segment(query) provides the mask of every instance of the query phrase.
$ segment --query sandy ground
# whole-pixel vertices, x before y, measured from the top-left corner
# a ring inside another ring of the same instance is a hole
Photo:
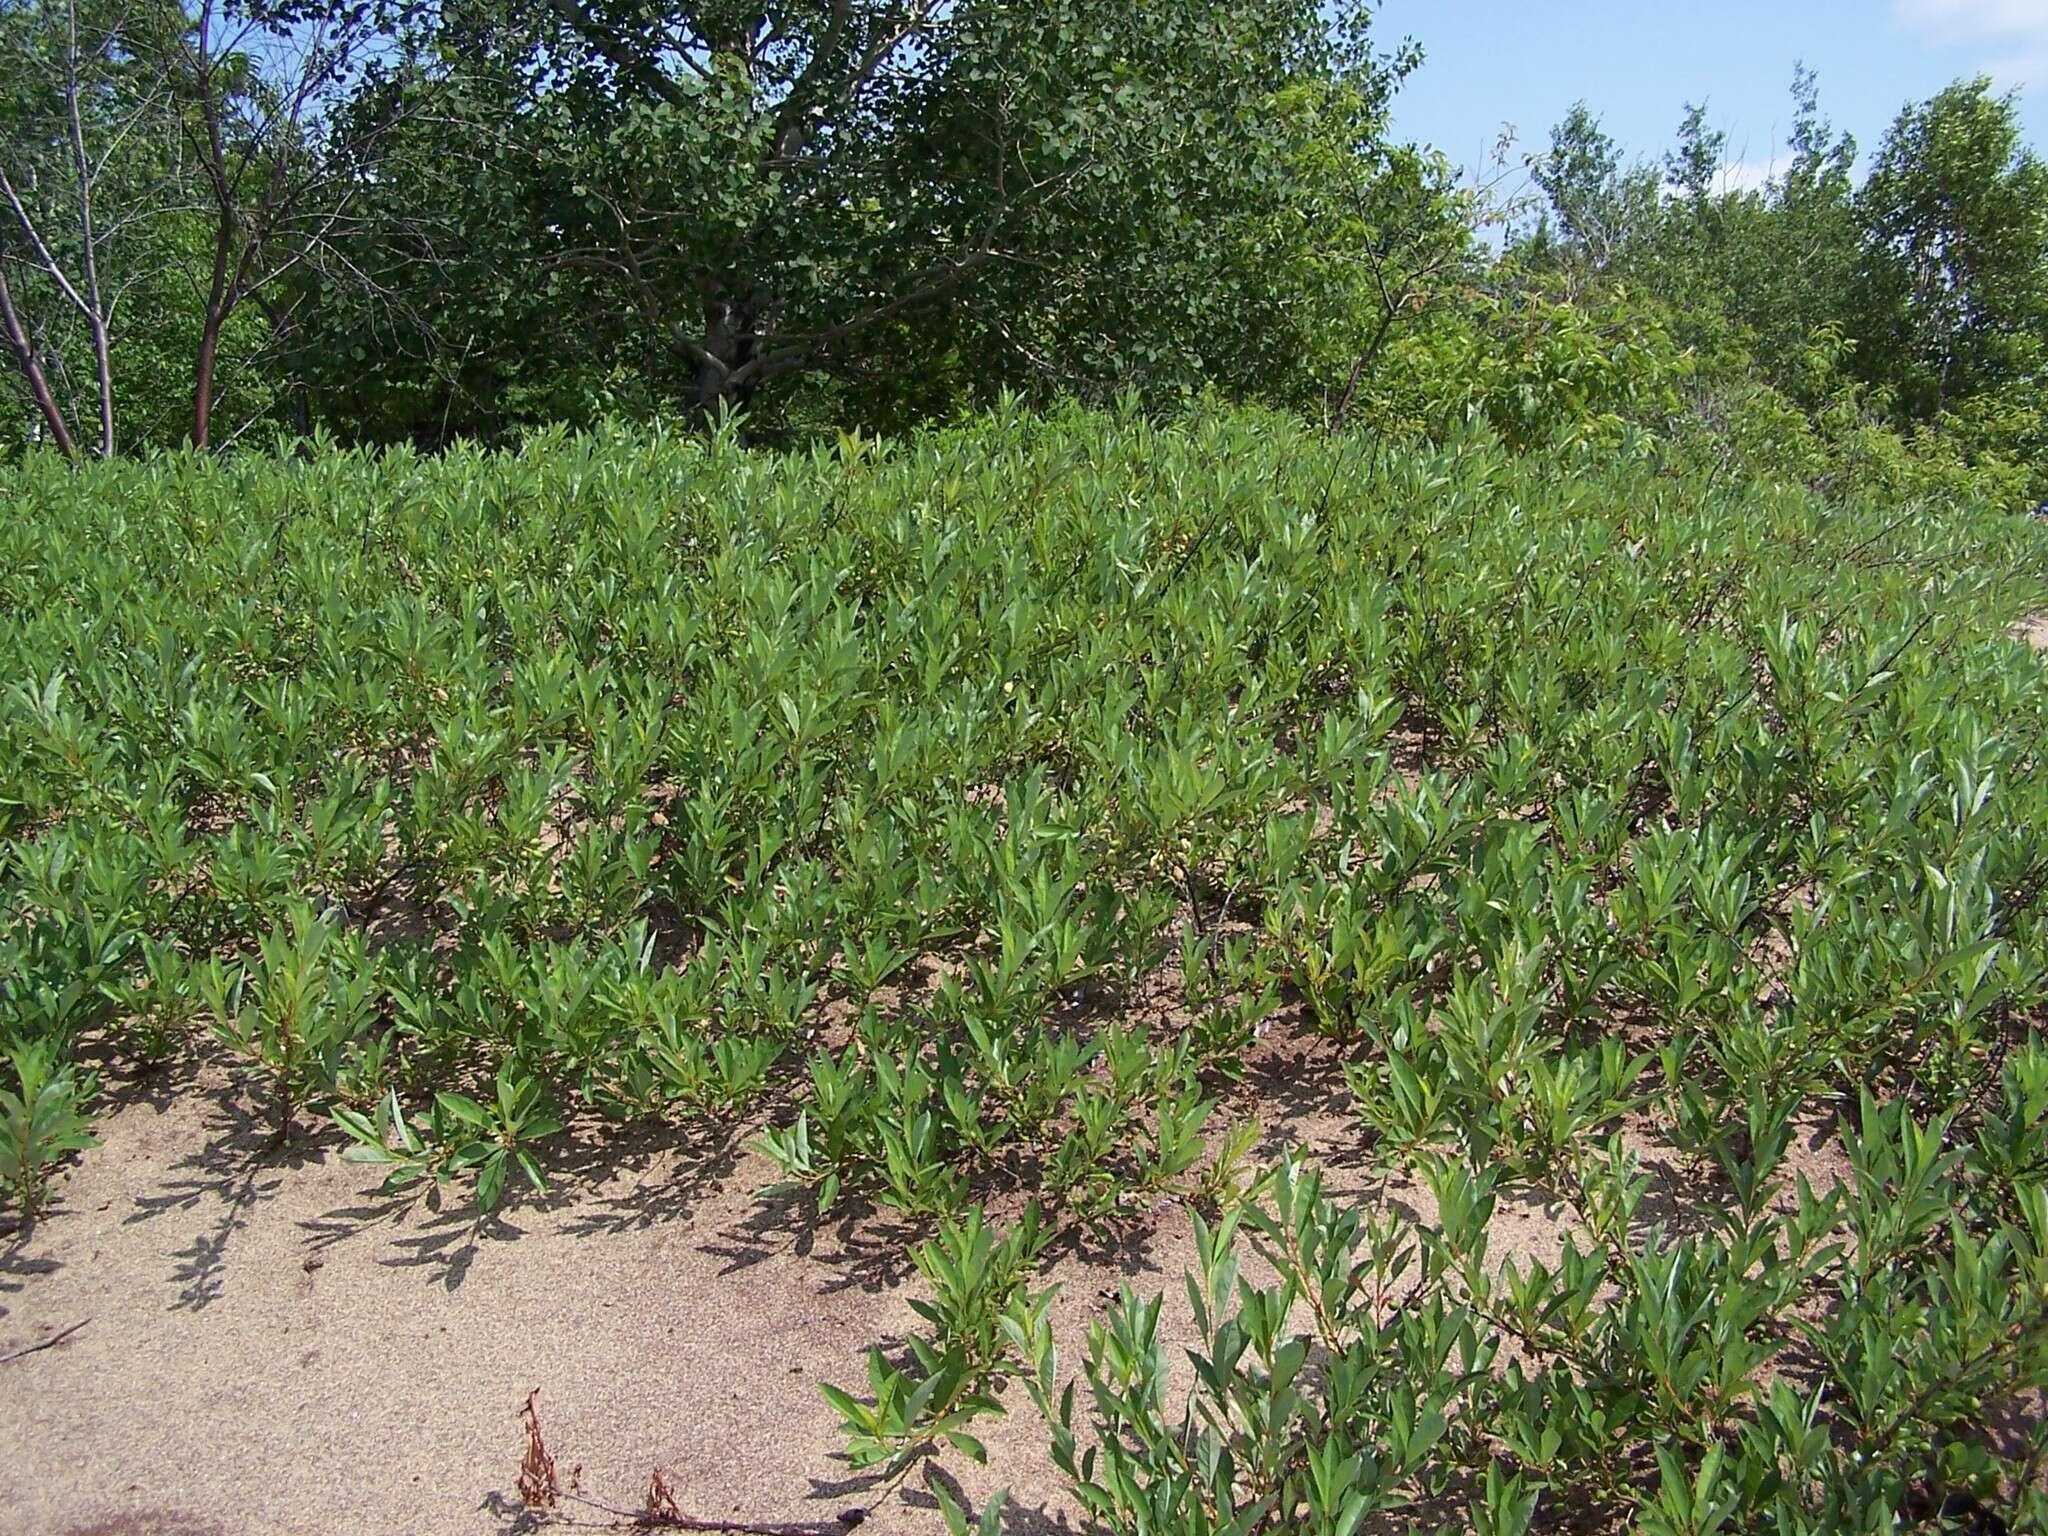
[[[836,1528],[839,1511],[871,1506],[863,1532],[938,1532],[942,1526],[919,1476],[883,1493],[848,1472],[819,1380],[858,1387],[868,1346],[896,1344],[913,1324],[910,1233],[878,1219],[811,1225],[792,1204],[758,1197],[772,1172],[743,1139],[695,1144],[617,1139],[554,1158],[551,1195],[517,1204],[479,1237],[466,1210],[377,1199],[377,1172],[340,1161],[338,1138],[311,1132],[276,1150],[220,1066],[201,1059],[144,1081],[112,1084],[101,1142],[63,1183],[58,1211],[29,1232],[0,1237],[0,1357],[82,1322],[63,1342],[0,1363],[0,1536],[452,1536],[527,1530],[514,1494],[525,1394],[538,1387],[542,1423],[561,1470],[595,1497],[635,1507],[657,1467],[689,1514]],[[1188,1213],[1167,1203],[1110,1248],[1068,1247],[1049,1272],[1063,1287],[1054,1317],[1067,1365],[1121,1283],[1164,1294],[1170,1346],[1189,1337],[1180,1276],[1193,1257]],[[1370,1181],[1340,1082],[1279,1046],[1251,1089],[1269,1131],[1264,1153],[1301,1143],[1327,1165],[1332,1190],[1356,1200],[1416,1201]],[[1007,1536],[1073,1531],[1080,1523],[1044,1453],[1044,1430],[1019,1392],[1008,1417],[987,1432],[989,1468],[943,1464],[971,1505],[1008,1485]],[[1560,1231],[1554,1210],[1505,1206],[1492,1233],[1495,1254],[1554,1254]],[[2018,632],[2048,651],[2048,614]],[[1659,1181],[1673,1195],[1686,1175],[1668,1167]]]
[[[0,1530],[28,1536],[235,1536],[291,1532],[470,1532],[508,1529],[524,1394],[537,1386],[543,1424],[565,1477],[577,1463],[590,1493],[633,1505],[657,1465],[692,1513],[812,1522],[864,1501],[833,1457],[837,1433],[814,1382],[857,1382],[863,1349],[906,1328],[904,1240],[884,1230],[804,1233],[788,1210],[753,1199],[769,1168],[749,1154],[718,1147],[632,1152],[594,1181],[559,1175],[555,1199],[515,1207],[480,1240],[462,1210],[396,1212],[374,1197],[375,1172],[341,1162],[331,1141],[269,1152],[216,1070],[122,1107],[64,1189],[62,1209],[7,1253],[0,1275],[0,1354],[87,1318],[66,1342],[0,1366],[0,1434],[10,1474],[0,1482]],[[886,1506],[868,1528],[899,1528]]]
[[[0,1532],[8,1536],[258,1536],[526,1531],[513,1487],[524,1442],[518,1410],[535,1387],[549,1450],[590,1496],[635,1508],[657,1467],[688,1514],[840,1530],[839,1512],[865,1506],[864,1534],[943,1530],[922,1471],[887,1491],[849,1473],[818,1380],[859,1388],[869,1345],[895,1345],[914,1324],[910,1232],[874,1215],[817,1225],[789,1202],[760,1196],[773,1171],[742,1142],[637,1143],[630,1135],[555,1156],[550,1195],[517,1204],[480,1237],[465,1208],[398,1207],[376,1196],[377,1172],[341,1161],[339,1139],[311,1133],[278,1150],[220,1065],[202,1060],[144,1083],[115,1084],[101,1142],[63,1183],[60,1207],[30,1232],[0,1242],[0,1357],[83,1321],[63,1342],[0,1363]],[[1301,1145],[1323,1165],[1333,1195],[1430,1219],[1426,1194],[1374,1178],[1329,1047],[1298,1038],[1265,1049],[1235,1107],[1257,1106],[1267,1131],[1261,1159]],[[1113,1247],[1071,1240],[1049,1266],[1064,1375],[1121,1284],[1165,1296],[1163,1332],[1182,1381],[1191,1326],[1180,1275],[1193,1263],[1191,1217],[1177,1202],[1137,1215]],[[1043,1425],[1016,1390],[1009,1415],[986,1429],[987,1469],[948,1457],[939,1473],[971,1507],[1007,1486],[1006,1536],[1075,1531],[1081,1523],[1046,1456]],[[1563,1230],[1557,1208],[1506,1197],[1490,1232],[1495,1256],[1555,1260]],[[1699,1173],[1642,1146],[1654,1183],[1642,1219],[1685,1224]],[[1828,1148],[1794,1163],[1821,1184],[1840,1173]]]
[[[2038,650],[2048,651],[2048,613],[2042,613],[2022,621],[2016,628],[2016,637],[2026,641]]]
[[[622,1141],[556,1158],[550,1196],[516,1205],[479,1238],[465,1209],[398,1208],[375,1196],[378,1172],[341,1161],[339,1139],[310,1132],[276,1150],[220,1066],[201,1060],[143,1084],[114,1084],[101,1142],[62,1184],[59,1208],[30,1232],[0,1240],[0,1356],[84,1321],[63,1343],[0,1363],[0,1532],[22,1536],[279,1536],[283,1533],[471,1533],[521,1529],[514,1493],[523,1398],[536,1387],[549,1448],[592,1496],[635,1507],[657,1467],[689,1514],[835,1525],[839,1511],[873,1504],[864,1532],[937,1531],[943,1527],[918,1476],[880,1498],[837,1458],[841,1437],[815,1383],[861,1384],[867,1346],[895,1344],[914,1323],[910,1233],[874,1217],[816,1227],[793,1204],[758,1197],[772,1169],[739,1141],[683,1146]],[[1193,1261],[1190,1217],[1172,1202],[1139,1219],[1115,1248],[1069,1245],[1050,1270],[1063,1289],[1055,1320],[1068,1362],[1121,1283],[1166,1293],[1170,1331],[1187,1336],[1180,1273]],[[1078,1522],[1044,1454],[1044,1430],[1020,1391],[989,1439],[989,1469],[945,1463],[975,1506],[995,1486],[1011,1488],[1010,1536],[1072,1529]],[[1377,1192],[1343,1147],[1356,1122],[1334,1110],[1341,1082],[1312,1083],[1280,1059],[1290,1105],[1268,1140],[1322,1142],[1334,1188]],[[1515,1217],[1545,1247],[1555,1224],[1534,1211]]]

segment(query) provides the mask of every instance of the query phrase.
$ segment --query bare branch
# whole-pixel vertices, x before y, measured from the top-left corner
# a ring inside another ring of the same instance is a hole
[[[82,265],[89,305],[87,318],[91,333],[99,391],[100,457],[110,460],[115,452],[114,397],[107,317],[102,305],[93,214],[94,171],[85,146],[78,73],[78,45],[75,0],[66,9],[65,91],[67,124],[78,182],[78,209],[82,239]]]
[[[688,103],[688,93],[649,60],[634,53],[616,32],[572,0],[546,0],[549,10],[600,53],[608,61],[639,85],[671,105],[682,106]],[[676,50],[687,59],[689,55],[687,48]]]
[[[7,276],[4,252],[0,252],[0,326],[37,407],[50,431],[53,442],[66,457],[76,457],[76,447],[70,428],[55,398],[35,347],[21,321]]]

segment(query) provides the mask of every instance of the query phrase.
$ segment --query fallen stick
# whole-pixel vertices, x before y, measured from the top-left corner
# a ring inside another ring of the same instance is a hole
[[[732,1536],[835,1536],[860,1524],[861,1520],[841,1516],[830,1522],[754,1522],[741,1519],[702,1519],[684,1514],[672,1507],[664,1511],[646,1507],[636,1510],[614,1505],[573,1492],[563,1491],[564,1499],[620,1518],[634,1529],[669,1530],[728,1534]],[[859,1512],[864,1520],[866,1510]]]
[[[83,1328],[90,1319],[86,1318],[79,1321],[41,1341],[0,1355],[0,1364],[4,1364],[52,1347]]]
[[[563,1500],[618,1518],[612,1528],[623,1525],[638,1530],[674,1530],[742,1536],[839,1536],[863,1523],[872,1509],[863,1506],[842,1511],[834,1522],[764,1522],[733,1518],[697,1518],[683,1512],[658,1468],[653,1471],[642,1507],[631,1509],[584,1495],[577,1486],[580,1468],[572,1469],[568,1487],[563,1487],[538,1423],[538,1386],[529,1392],[520,1419],[528,1440],[516,1484],[524,1511],[544,1523],[587,1524],[558,1512]]]

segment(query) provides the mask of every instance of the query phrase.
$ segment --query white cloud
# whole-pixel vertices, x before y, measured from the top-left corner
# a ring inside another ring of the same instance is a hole
[[[1769,161],[1740,160],[1724,163],[1716,175],[1714,189],[1717,194],[1763,190],[1779,171],[1776,163]]]
[[[1934,42],[1955,45],[1982,45],[1991,51],[1985,66],[2000,83],[2022,85],[2048,82],[2048,0],[1894,0],[1893,10],[1898,20]]]
[[[2040,34],[2048,31],[2048,0],[1895,0],[1895,9],[1900,19],[1914,26],[1957,40],[1983,36]]]
[[[2028,52],[1995,58],[1985,67],[1994,80],[2003,85],[2034,86],[2048,85],[2048,39],[2044,39],[2042,46]]]

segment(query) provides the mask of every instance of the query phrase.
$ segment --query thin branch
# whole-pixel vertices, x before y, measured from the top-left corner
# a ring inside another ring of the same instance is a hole
[[[78,44],[75,2],[66,9],[65,91],[67,126],[78,182],[78,207],[82,240],[82,267],[90,304],[86,315],[91,333],[99,395],[100,457],[111,460],[115,450],[114,399],[107,320],[100,287],[93,216],[94,171],[85,147],[78,75]]]
[[[689,93],[679,84],[665,75],[647,59],[635,55],[616,31],[586,11],[573,0],[547,0],[548,10],[624,74],[672,106],[689,105]],[[687,58],[689,50],[678,50]]]
[[[66,419],[58,406],[34,344],[27,334],[16,309],[7,277],[5,255],[0,253],[0,325],[37,406],[50,430],[53,441],[66,457],[76,457],[75,443]]]
[[[36,254],[40,267],[57,285],[65,297],[82,315],[90,316],[90,309],[87,302],[67,276],[45,242],[35,221],[8,175],[4,166],[0,166],[0,195],[4,195]]]
[[[53,1347],[84,1328],[91,1319],[86,1317],[37,1343],[0,1355],[0,1364],[11,1362]]]

